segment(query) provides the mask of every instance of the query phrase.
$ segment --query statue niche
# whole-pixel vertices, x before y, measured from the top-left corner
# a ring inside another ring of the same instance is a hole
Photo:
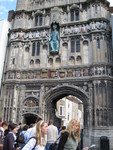
[[[60,38],[58,30],[58,25],[57,24],[53,24],[52,27],[52,31],[49,38],[50,49],[50,53],[55,54],[59,52],[59,44]]]

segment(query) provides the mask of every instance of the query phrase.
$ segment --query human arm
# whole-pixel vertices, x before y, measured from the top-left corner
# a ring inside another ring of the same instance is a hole
[[[36,142],[37,142],[35,138],[31,138],[22,149],[23,150],[29,150],[33,149],[36,144]]]
[[[0,148],[4,147],[3,146],[3,144],[0,144]]]

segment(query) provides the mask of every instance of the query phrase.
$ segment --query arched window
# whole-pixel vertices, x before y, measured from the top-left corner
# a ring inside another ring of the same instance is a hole
[[[38,16],[35,16],[35,26],[38,26]]]
[[[39,56],[40,54],[40,42],[38,42],[37,45],[37,54],[35,55]]]
[[[79,10],[74,10],[72,9],[70,13],[70,20],[73,21],[79,21]]]
[[[77,39],[76,42],[76,52],[80,52],[80,39]]]
[[[39,17],[39,26],[43,26],[42,25],[43,16],[41,14]]]
[[[79,21],[79,12],[78,9],[75,13],[75,14],[76,19],[75,17],[76,21]]]
[[[71,15],[70,17],[72,22],[73,20],[74,22],[74,10],[71,10],[70,16]]]
[[[35,26],[42,26],[43,17],[42,14],[40,15],[36,15],[35,18]]]
[[[99,13],[98,12],[97,5],[95,5],[95,14]]]
[[[71,40],[71,51],[72,53],[75,52],[75,41],[73,37]]]
[[[33,43],[32,46],[32,56],[35,56],[35,43]]]
[[[12,64],[15,64],[15,58],[12,59]]]
[[[100,39],[98,37],[97,42],[97,48],[101,49],[100,48]]]

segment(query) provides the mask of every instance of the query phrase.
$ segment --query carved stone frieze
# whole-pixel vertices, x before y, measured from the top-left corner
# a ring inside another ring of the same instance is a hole
[[[44,29],[44,30],[32,32],[31,31],[29,32],[22,32],[24,31],[18,32],[12,32],[10,35],[9,41],[16,40],[24,40],[37,39],[41,39],[46,38],[46,40],[49,36],[49,31]]]
[[[62,29],[62,36],[65,35],[77,34],[82,33],[86,33],[99,30],[107,30],[107,25],[108,27],[107,23],[102,21],[103,22],[93,22],[89,24],[78,25],[67,27],[67,26],[63,28]]]

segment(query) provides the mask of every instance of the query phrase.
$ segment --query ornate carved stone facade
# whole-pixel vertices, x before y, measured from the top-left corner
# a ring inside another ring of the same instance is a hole
[[[113,150],[113,119],[112,115],[113,111],[113,103],[112,99],[113,95],[113,56],[111,40],[110,18],[110,14],[108,10],[110,4],[105,0],[101,1],[97,0],[37,0],[17,0],[17,9],[14,13],[12,21],[12,28],[9,33],[9,38],[6,57],[3,83],[2,90],[4,120],[12,120],[17,122],[26,121],[29,116],[35,117],[38,115],[48,120],[51,116],[56,121],[56,125],[58,125],[59,121],[55,115],[56,103],[59,99],[69,95],[75,96],[82,100],[84,108],[84,146],[96,143],[96,150],[99,150],[99,143],[100,137],[104,135],[109,137],[110,141],[110,150]],[[60,48],[58,54],[51,54],[50,52],[48,39],[51,33],[53,24],[57,24],[57,30],[60,36]]]

